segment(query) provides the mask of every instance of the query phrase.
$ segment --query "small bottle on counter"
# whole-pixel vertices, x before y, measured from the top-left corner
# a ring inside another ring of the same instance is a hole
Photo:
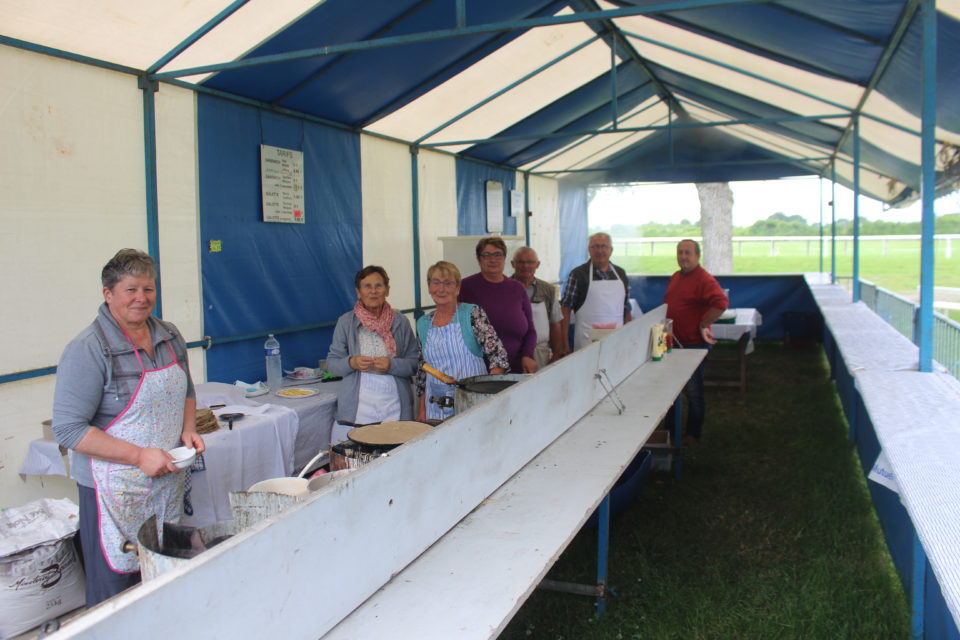
[[[271,391],[277,391],[281,389],[283,375],[282,371],[280,345],[278,341],[273,334],[269,334],[264,346],[265,352],[265,357],[267,385]]]
[[[654,324],[651,328],[651,359],[654,361],[661,361],[663,354],[663,326],[660,324]]]

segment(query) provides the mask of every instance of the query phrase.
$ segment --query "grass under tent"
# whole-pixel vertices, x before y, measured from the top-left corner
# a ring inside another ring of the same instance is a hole
[[[888,553],[855,452],[847,440],[847,428],[821,349],[790,349],[777,342],[760,342],[748,359],[748,391],[720,388],[707,388],[707,421],[702,442],[684,456],[682,481],[675,482],[670,474],[654,474],[627,509],[611,523],[609,582],[616,590],[603,616],[596,616],[593,598],[537,590],[502,633],[501,639],[707,639],[768,640],[909,639],[910,617],[908,603]],[[587,528],[578,535],[548,574],[551,579],[595,583],[596,532]]]

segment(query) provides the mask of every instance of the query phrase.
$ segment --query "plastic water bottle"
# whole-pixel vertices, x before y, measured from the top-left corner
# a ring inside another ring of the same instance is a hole
[[[265,353],[267,384],[271,391],[277,391],[281,389],[282,385],[282,373],[280,344],[273,334],[269,334],[267,339],[264,345]]]

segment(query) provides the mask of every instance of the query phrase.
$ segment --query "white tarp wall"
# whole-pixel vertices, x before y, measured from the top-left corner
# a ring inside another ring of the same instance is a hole
[[[94,318],[102,297],[99,275],[104,263],[121,247],[147,248],[142,95],[133,76],[0,46],[0,190],[0,275],[5,299],[0,345],[3,355],[1,374],[56,365],[64,346]],[[162,84],[156,96],[159,219],[163,316],[177,325],[189,342],[203,337],[200,281],[196,101],[193,92]],[[409,146],[363,135],[361,145],[364,262],[382,264],[391,276],[391,302],[395,308],[414,308],[411,165]],[[0,384],[0,508],[19,505],[41,497],[76,497],[74,483],[63,476],[18,476],[31,441],[42,437],[41,421],[51,417],[55,375]],[[456,162],[451,155],[421,150],[418,156],[421,266],[421,304],[432,305],[424,281],[426,269],[444,255],[439,237],[457,234]],[[530,178],[531,241],[543,262],[538,276],[551,281],[559,277],[560,254],[557,185],[552,179]],[[190,349],[190,364],[195,383],[205,381],[204,351]],[[518,233],[523,235],[523,221],[518,218]]]
[[[0,348],[3,354],[2,374],[56,365],[63,347],[94,318],[102,297],[99,275],[103,265],[120,247],[147,248],[142,98],[135,77],[6,47],[0,47],[0,212],[0,279],[4,296]],[[163,85],[157,95],[158,179],[164,316],[175,322],[189,341],[202,336],[198,263],[195,100],[192,92]],[[63,476],[18,476],[18,471],[32,440],[42,437],[41,421],[51,417],[54,375],[0,385],[0,508],[18,505],[40,497],[75,497],[74,483]],[[190,350],[194,381],[204,380],[203,350]]]

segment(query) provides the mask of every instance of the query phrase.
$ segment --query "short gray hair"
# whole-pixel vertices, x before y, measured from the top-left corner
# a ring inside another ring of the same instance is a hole
[[[607,240],[608,244],[612,244],[612,239],[609,233],[602,232],[597,232],[589,236],[588,241],[588,246],[593,243],[594,239],[598,237],[603,237]]]
[[[147,276],[155,281],[157,274],[156,264],[153,258],[143,251],[128,248],[119,250],[104,266],[101,273],[102,286],[111,290],[120,280],[128,276]]]

